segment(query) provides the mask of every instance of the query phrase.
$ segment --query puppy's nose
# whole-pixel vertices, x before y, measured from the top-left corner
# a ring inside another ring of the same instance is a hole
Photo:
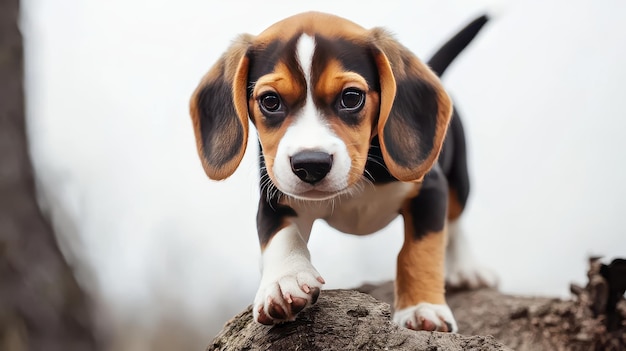
[[[290,158],[291,168],[295,175],[303,181],[312,184],[319,182],[328,174],[332,166],[333,156],[325,152],[313,151],[305,151],[295,154]]]

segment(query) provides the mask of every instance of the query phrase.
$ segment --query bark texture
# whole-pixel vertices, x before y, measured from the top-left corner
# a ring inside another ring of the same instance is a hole
[[[589,281],[585,287],[571,285],[572,299],[566,300],[542,297],[525,297],[505,295],[493,290],[482,290],[453,292],[448,295],[448,302],[458,322],[460,333],[468,335],[492,335],[495,339],[513,349],[518,351],[565,350],[626,350],[626,301],[623,294],[626,289],[626,261],[617,258],[609,265],[604,265],[598,260],[592,257],[588,273]],[[393,286],[392,282],[378,285],[364,285],[358,289],[370,294],[382,301],[393,302]]]
[[[64,260],[57,246],[51,229],[41,214],[36,202],[32,168],[29,160],[25,129],[23,82],[23,51],[22,38],[18,28],[19,0],[0,0],[0,350],[14,351],[37,350],[55,351],[90,350],[96,349],[85,296],[75,280],[71,270]]]
[[[572,286],[573,298],[569,300],[540,297],[524,297],[504,295],[495,290],[488,289],[452,292],[448,296],[448,302],[456,317],[461,334],[418,332],[399,327],[390,321],[392,310],[389,305],[393,302],[393,282],[363,286],[357,289],[369,295],[347,290],[332,290],[322,292],[317,304],[301,313],[295,321],[271,327],[259,325],[253,321],[251,308],[234,317],[217,336],[207,350],[455,350],[517,350],[521,351],[562,350],[604,350],[611,351],[626,350],[626,301],[623,294],[626,289],[626,261],[618,259],[605,266],[593,258],[590,262],[589,283],[584,287]]]
[[[206,350],[422,350],[511,350],[488,336],[465,336],[458,334],[419,332],[401,328],[391,321],[391,313],[390,306],[375,299],[369,295],[349,290],[325,290],[315,305],[301,313],[295,321],[271,327],[261,325],[253,321],[251,308],[234,317]]]

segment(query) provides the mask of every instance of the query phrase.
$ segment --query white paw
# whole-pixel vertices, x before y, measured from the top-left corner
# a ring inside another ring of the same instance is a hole
[[[491,288],[498,286],[498,278],[496,273],[490,269],[480,265],[473,261],[471,262],[465,262],[465,264],[460,264],[457,262],[449,265],[446,270],[446,279],[447,287],[451,289],[474,289],[486,287]]]
[[[446,305],[433,304],[424,302],[413,306],[396,311],[394,315],[394,321],[401,326],[415,330],[450,332],[456,333],[458,330],[457,324],[449,307]]]
[[[325,282],[313,266],[309,264],[304,264],[304,267],[294,270],[295,267],[286,265],[290,269],[283,272],[264,272],[262,281],[254,301],[253,313],[255,321],[266,325],[270,325],[286,321],[293,321],[299,312],[316,302],[321,290],[322,286]]]

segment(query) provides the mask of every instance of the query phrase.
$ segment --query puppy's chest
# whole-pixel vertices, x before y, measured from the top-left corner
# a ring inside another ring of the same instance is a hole
[[[328,204],[324,213],[320,213],[317,217],[326,220],[328,224],[336,229],[345,233],[360,235],[370,234],[379,230],[387,226],[391,221],[397,217],[402,206],[406,199],[417,191],[418,184],[398,182],[394,182],[382,185],[367,185],[364,190],[353,196],[347,198],[343,197],[341,199],[335,200],[334,204]]]

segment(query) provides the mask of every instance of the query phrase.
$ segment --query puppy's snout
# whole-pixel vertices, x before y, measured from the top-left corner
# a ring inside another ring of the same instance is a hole
[[[291,167],[294,174],[303,181],[310,184],[314,184],[320,181],[330,172],[333,161],[333,155],[324,152],[314,151],[304,151],[293,155],[290,159]]]

